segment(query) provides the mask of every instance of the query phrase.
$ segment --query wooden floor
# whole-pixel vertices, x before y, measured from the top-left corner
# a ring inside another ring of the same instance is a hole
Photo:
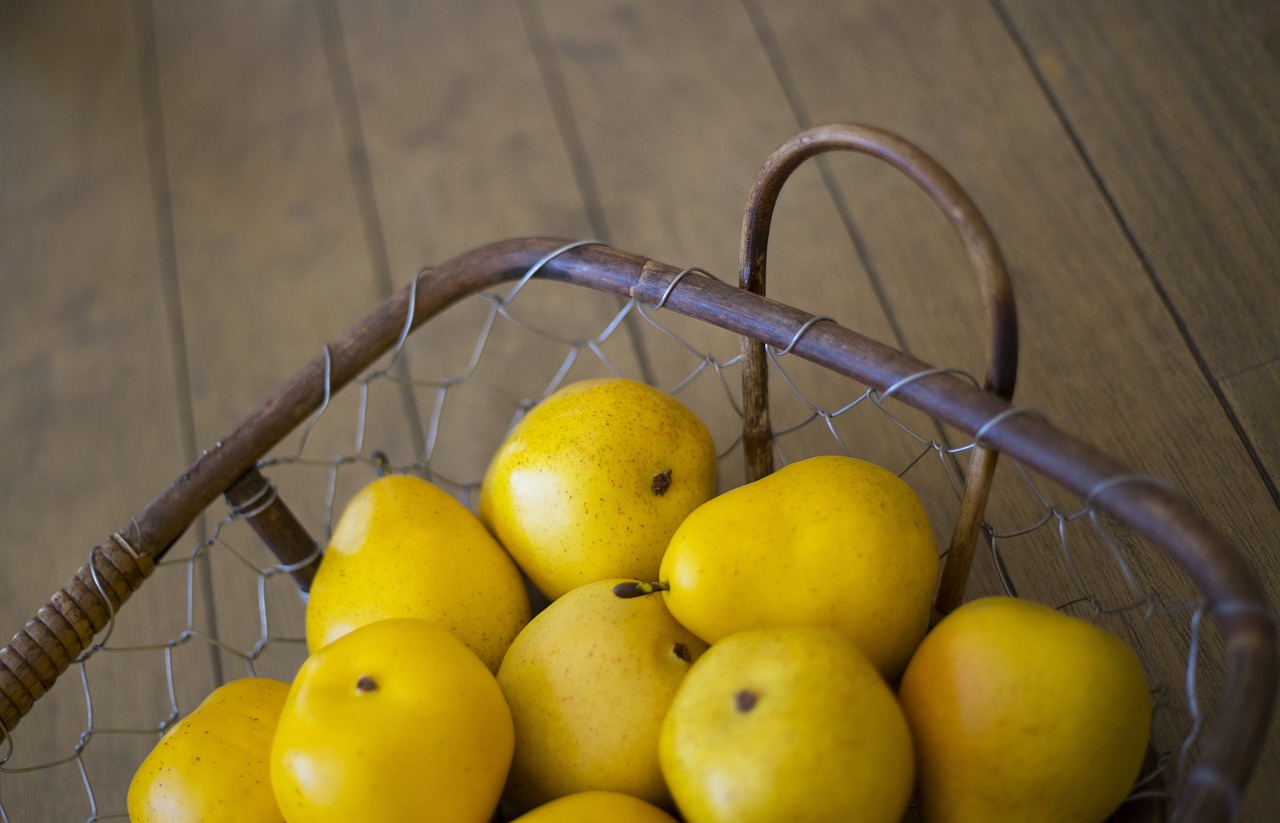
[[[733,277],[744,200],[760,165],[777,145],[801,127],[846,120],[892,129],[932,154],[969,190],[1004,248],[1017,294],[1023,352],[1017,400],[1142,471],[1170,479],[1237,544],[1280,602],[1280,15],[1265,0],[829,0],[822,2],[623,0],[284,0],[35,2],[0,3],[0,590],[0,627],[15,632],[86,557],[271,390],[421,267],[493,240],[528,235],[594,238],[661,261]],[[850,155],[798,172],[783,197],[771,261],[773,293],[940,364],[981,372],[981,301],[945,222],[902,176]],[[0,774],[0,808],[32,808],[30,820],[87,818],[75,762],[59,768],[72,791],[37,802]],[[1275,733],[1246,799],[1244,820],[1272,820],[1280,810],[1280,735]],[[86,727],[73,700],[66,715],[27,720],[14,737],[25,747]],[[97,698],[147,700],[146,688],[91,682]],[[74,669],[58,687],[81,691]]]

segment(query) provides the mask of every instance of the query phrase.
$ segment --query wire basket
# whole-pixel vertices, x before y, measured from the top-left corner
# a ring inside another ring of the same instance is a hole
[[[128,522],[91,551],[90,558],[0,652],[0,822],[125,819],[124,796],[133,772],[162,732],[223,681],[251,674],[289,679],[306,656],[302,630],[305,595],[336,512],[352,493],[380,473],[415,472],[474,507],[485,464],[507,431],[534,403],[571,379],[609,375],[634,376],[675,394],[707,423],[717,442],[722,490],[762,476],[776,464],[822,453],[854,454],[897,470],[923,498],[945,559],[936,601],[939,613],[984,593],[1028,597],[1102,624],[1131,643],[1146,665],[1157,708],[1145,771],[1117,820],[1232,821],[1264,742],[1276,687],[1276,620],[1257,580],[1235,549],[1164,481],[1135,472],[1060,430],[1034,411],[1011,404],[1017,348],[1012,292],[994,239],[967,196],[943,169],[901,138],[862,126],[826,126],[800,133],[772,155],[756,182],[744,222],[740,288],[698,269],[679,269],[597,243],[541,239],[506,240],[470,251],[420,275],[297,373]],[[922,187],[955,225],[978,275],[988,309],[988,371],[981,379],[925,363],[818,316],[764,297],[765,252],[774,205],[786,177],[808,158],[833,148],[865,152],[893,165]],[[19,721],[40,725],[49,748],[25,745]],[[440,357],[443,340],[465,353],[452,362]]]

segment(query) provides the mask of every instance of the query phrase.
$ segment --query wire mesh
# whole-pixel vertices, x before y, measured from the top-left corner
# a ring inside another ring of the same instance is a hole
[[[431,480],[474,510],[486,462],[510,427],[541,398],[576,379],[612,375],[641,378],[677,396],[709,425],[718,447],[721,490],[741,484],[740,358],[736,336],[655,307],[526,277],[509,288],[474,294],[409,336],[409,323],[394,350],[342,392],[327,392],[319,412],[259,465],[311,533],[323,544],[344,501],[375,476],[388,472],[414,473]],[[97,642],[0,747],[0,821],[126,820],[125,795],[131,774],[162,733],[220,683],[250,674],[288,680],[305,657],[303,598],[290,576],[246,524],[243,511],[219,503],[206,511]],[[1156,706],[1151,759],[1134,797],[1168,797],[1192,774],[1197,740],[1222,672],[1203,662],[1216,654],[1215,635],[1195,589],[1164,555],[1054,484],[1007,460],[998,469],[967,596],[1004,593],[1035,599],[1100,623],[1133,644],[1147,666]],[[789,356],[788,347],[769,349],[776,461],[780,465],[815,454],[840,453],[875,461],[900,473],[922,497],[941,546],[947,545],[968,455],[983,435],[969,439],[893,399],[895,386],[879,393]],[[27,745],[27,729],[40,725],[39,745]],[[682,276],[712,276],[692,268]]]

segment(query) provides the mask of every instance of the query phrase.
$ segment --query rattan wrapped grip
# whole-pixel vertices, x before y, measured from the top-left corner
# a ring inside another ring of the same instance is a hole
[[[154,567],[152,558],[135,550],[120,535],[114,535],[91,552],[90,558],[11,640],[0,652],[0,722],[6,730],[13,729],[63,672],[90,647],[98,633],[107,629],[113,616],[150,574]]]

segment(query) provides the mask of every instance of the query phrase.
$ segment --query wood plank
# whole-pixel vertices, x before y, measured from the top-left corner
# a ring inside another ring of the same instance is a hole
[[[592,230],[519,13],[505,5],[471,4],[457,0],[433,0],[429,3],[382,0],[374,4],[342,0],[338,4],[380,215],[397,285],[425,266],[494,240],[535,235],[588,238]]]
[[[1231,0],[1232,5],[1239,15],[1246,32],[1253,34],[1267,52],[1280,67],[1280,7],[1269,0]]]
[[[1125,233],[996,15],[983,3],[869,2],[828,6],[825,14],[768,5],[765,15],[804,108],[815,121],[846,117],[852,109],[861,118],[915,137],[947,166],[956,169],[993,225],[1014,270],[1024,341],[1019,403],[1042,410],[1069,431],[1078,432],[1121,459],[1178,484],[1247,553],[1273,598],[1280,587],[1280,569],[1266,548],[1280,516],[1230,421],[1182,340],[1176,321],[1166,313]],[[951,349],[962,337],[944,308],[933,303],[938,284],[899,276],[899,272],[937,272],[937,247],[918,229],[926,219],[916,203],[889,195],[888,182],[840,177],[878,268],[893,266],[886,287],[911,343],[921,351]],[[1280,750],[1274,734],[1248,799],[1249,809],[1275,808],[1280,787],[1273,779]],[[1175,653],[1161,666],[1174,684],[1181,667]],[[1184,642],[1173,629],[1161,628],[1174,651]],[[1176,592],[1177,586],[1160,571],[1153,583]],[[1209,683],[1221,675],[1202,666],[1202,674]]]
[[[6,523],[0,579],[0,624],[12,634],[88,559],[88,551],[120,527],[185,465],[183,408],[164,294],[164,270],[151,187],[147,99],[141,85],[145,49],[129,2],[6,4],[0,10],[0,214],[0,424],[6,446],[0,461],[0,515]],[[98,654],[85,668],[97,738],[82,760],[93,788],[129,780],[129,764],[148,749],[169,705],[161,652]],[[88,720],[80,670],[74,664],[14,733],[15,749],[5,767],[15,769],[73,755]],[[74,760],[51,770],[0,775],[0,802],[11,820],[77,819],[89,816],[92,807]],[[183,604],[142,590],[106,638],[113,648],[162,641],[184,626]],[[208,653],[188,661],[188,671],[207,677]],[[176,581],[163,569],[150,582],[157,590]],[[143,669],[153,676],[134,685],[128,674]],[[110,729],[148,730],[153,733],[111,734]]]
[[[1273,262],[1280,256],[1280,67],[1270,59],[1260,38],[1269,25],[1260,10],[1239,2],[1085,2],[1073,8],[1072,25],[1066,26],[1042,4],[1012,0],[1004,4],[1011,25],[1117,211],[1122,224],[1213,379],[1218,382],[1280,357],[1280,291]],[[1250,439],[1261,435],[1243,421],[1280,416],[1280,391],[1251,397],[1257,408],[1235,410]],[[1280,479],[1272,472],[1270,482],[1274,490]],[[1271,4],[1271,28],[1277,17]]]

